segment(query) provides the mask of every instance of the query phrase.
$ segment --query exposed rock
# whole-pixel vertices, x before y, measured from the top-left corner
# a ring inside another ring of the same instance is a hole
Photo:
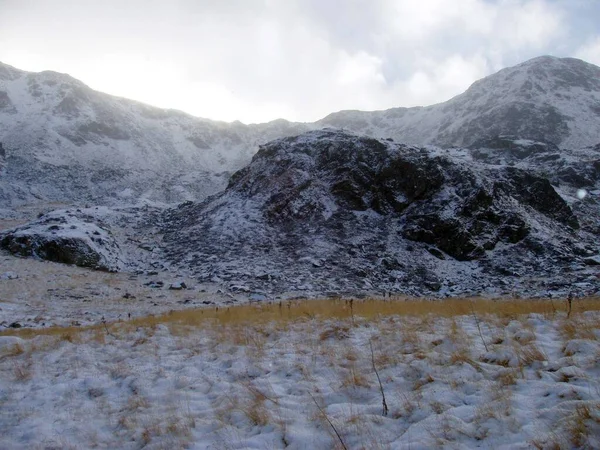
[[[587,265],[594,266],[600,266],[600,255],[594,255],[596,256],[589,257],[584,259],[584,263]]]
[[[87,223],[76,217],[63,211],[56,211],[42,216],[37,220],[28,224],[8,231],[0,235],[0,246],[13,254],[26,257],[31,256],[50,261],[109,271],[115,271],[121,269],[121,262],[119,256],[119,248],[110,232],[93,223]]]
[[[546,142],[536,141],[521,139],[515,136],[502,135],[498,136],[487,137],[479,140],[469,146],[473,158],[491,164],[513,164],[517,161],[532,157],[543,155],[555,155],[559,157],[560,150],[555,144]]]

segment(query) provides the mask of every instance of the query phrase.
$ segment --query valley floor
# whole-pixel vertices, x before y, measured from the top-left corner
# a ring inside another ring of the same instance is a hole
[[[396,449],[465,448],[600,448],[600,299],[574,300],[573,311],[568,318],[562,301],[500,301],[455,299],[446,301],[312,301],[185,311],[105,325],[4,331],[0,339],[0,448],[81,448],[157,449],[196,448]],[[389,411],[383,411],[382,390]]]
[[[40,328],[53,326],[86,325],[99,324],[103,318],[107,321],[116,321],[132,317],[163,313],[167,311],[214,305],[228,305],[248,301],[247,297],[222,291],[218,285],[207,283],[201,285],[188,278],[166,271],[156,271],[154,275],[129,273],[111,273],[29,258],[20,258],[0,252],[0,330],[15,324],[29,328]],[[169,290],[169,285],[184,281],[188,289]]]

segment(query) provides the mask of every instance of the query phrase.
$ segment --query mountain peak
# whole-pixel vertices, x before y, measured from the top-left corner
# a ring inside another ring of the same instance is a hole
[[[435,144],[443,147],[456,146],[470,146],[479,139],[502,135],[512,135],[537,141],[546,141],[562,147],[575,148],[596,145],[600,140],[600,67],[575,58],[562,58],[545,55],[524,62],[518,65],[506,68],[475,82],[463,93],[445,102],[427,107],[395,108],[384,111],[363,112],[359,111],[343,111],[331,114],[318,122],[319,126],[332,126],[341,127],[376,137],[391,137],[398,141],[414,144]]]

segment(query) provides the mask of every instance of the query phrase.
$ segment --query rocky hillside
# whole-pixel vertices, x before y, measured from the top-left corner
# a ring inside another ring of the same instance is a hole
[[[598,144],[600,140],[600,68],[577,59],[542,56],[500,71],[476,82],[465,92],[446,102],[427,107],[399,108],[373,112],[343,111],[330,115],[316,123],[321,126],[334,126],[378,137],[389,137],[412,144],[435,144],[443,147],[471,145],[479,139],[504,134],[519,136],[523,138],[546,141],[565,148],[577,148]]]
[[[30,73],[0,64],[0,209],[35,203],[55,202],[85,204],[131,204],[143,199],[165,203],[202,199],[224,188],[230,174],[248,163],[260,144],[308,130],[332,126],[372,136],[420,145],[432,143],[443,146],[469,146],[483,138],[504,134],[548,142],[563,148],[577,148],[600,143],[600,68],[576,59],[541,57],[501,71],[475,83],[464,93],[444,103],[422,108],[398,108],[377,112],[346,111],[333,114],[313,124],[295,124],[282,120],[256,125],[217,122],[196,118],[177,111],[160,109],[97,92],[69,76],[52,72]]]
[[[273,141],[261,147],[249,166],[233,174],[225,191],[198,204],[191,201],[165,213],[166,258],[180,269],[189,271],[200,279],[226,283],[230,289],[332,293],[372,291],[428,295],[449,295],[473,292],[508,293],[515,291],[531,296],[544,290],[565,292],[578,282],[581,290],[593,292],[600,288],[599,280],[587,269],[598,260],[600,148],[588,148],[579,152],[559,151],[555,145],[503,137],[481,142],[474,148],[444,150],[433,147],[415,147],[328,129]]]

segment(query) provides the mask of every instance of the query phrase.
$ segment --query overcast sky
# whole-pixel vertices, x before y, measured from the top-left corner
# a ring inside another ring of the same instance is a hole
[[[0,61],[28,71],[54,70],[68,73],[98,90],[159,106],[180,109],[198,116],[227,121],[260,122],[280,118],[311,122],[340,109],[383,109],[398,106],[425,105],[444,101],[465,90],[473,81],[500,69],[543,54],[579,57],[600,66],[600,0],[0,0]]]

